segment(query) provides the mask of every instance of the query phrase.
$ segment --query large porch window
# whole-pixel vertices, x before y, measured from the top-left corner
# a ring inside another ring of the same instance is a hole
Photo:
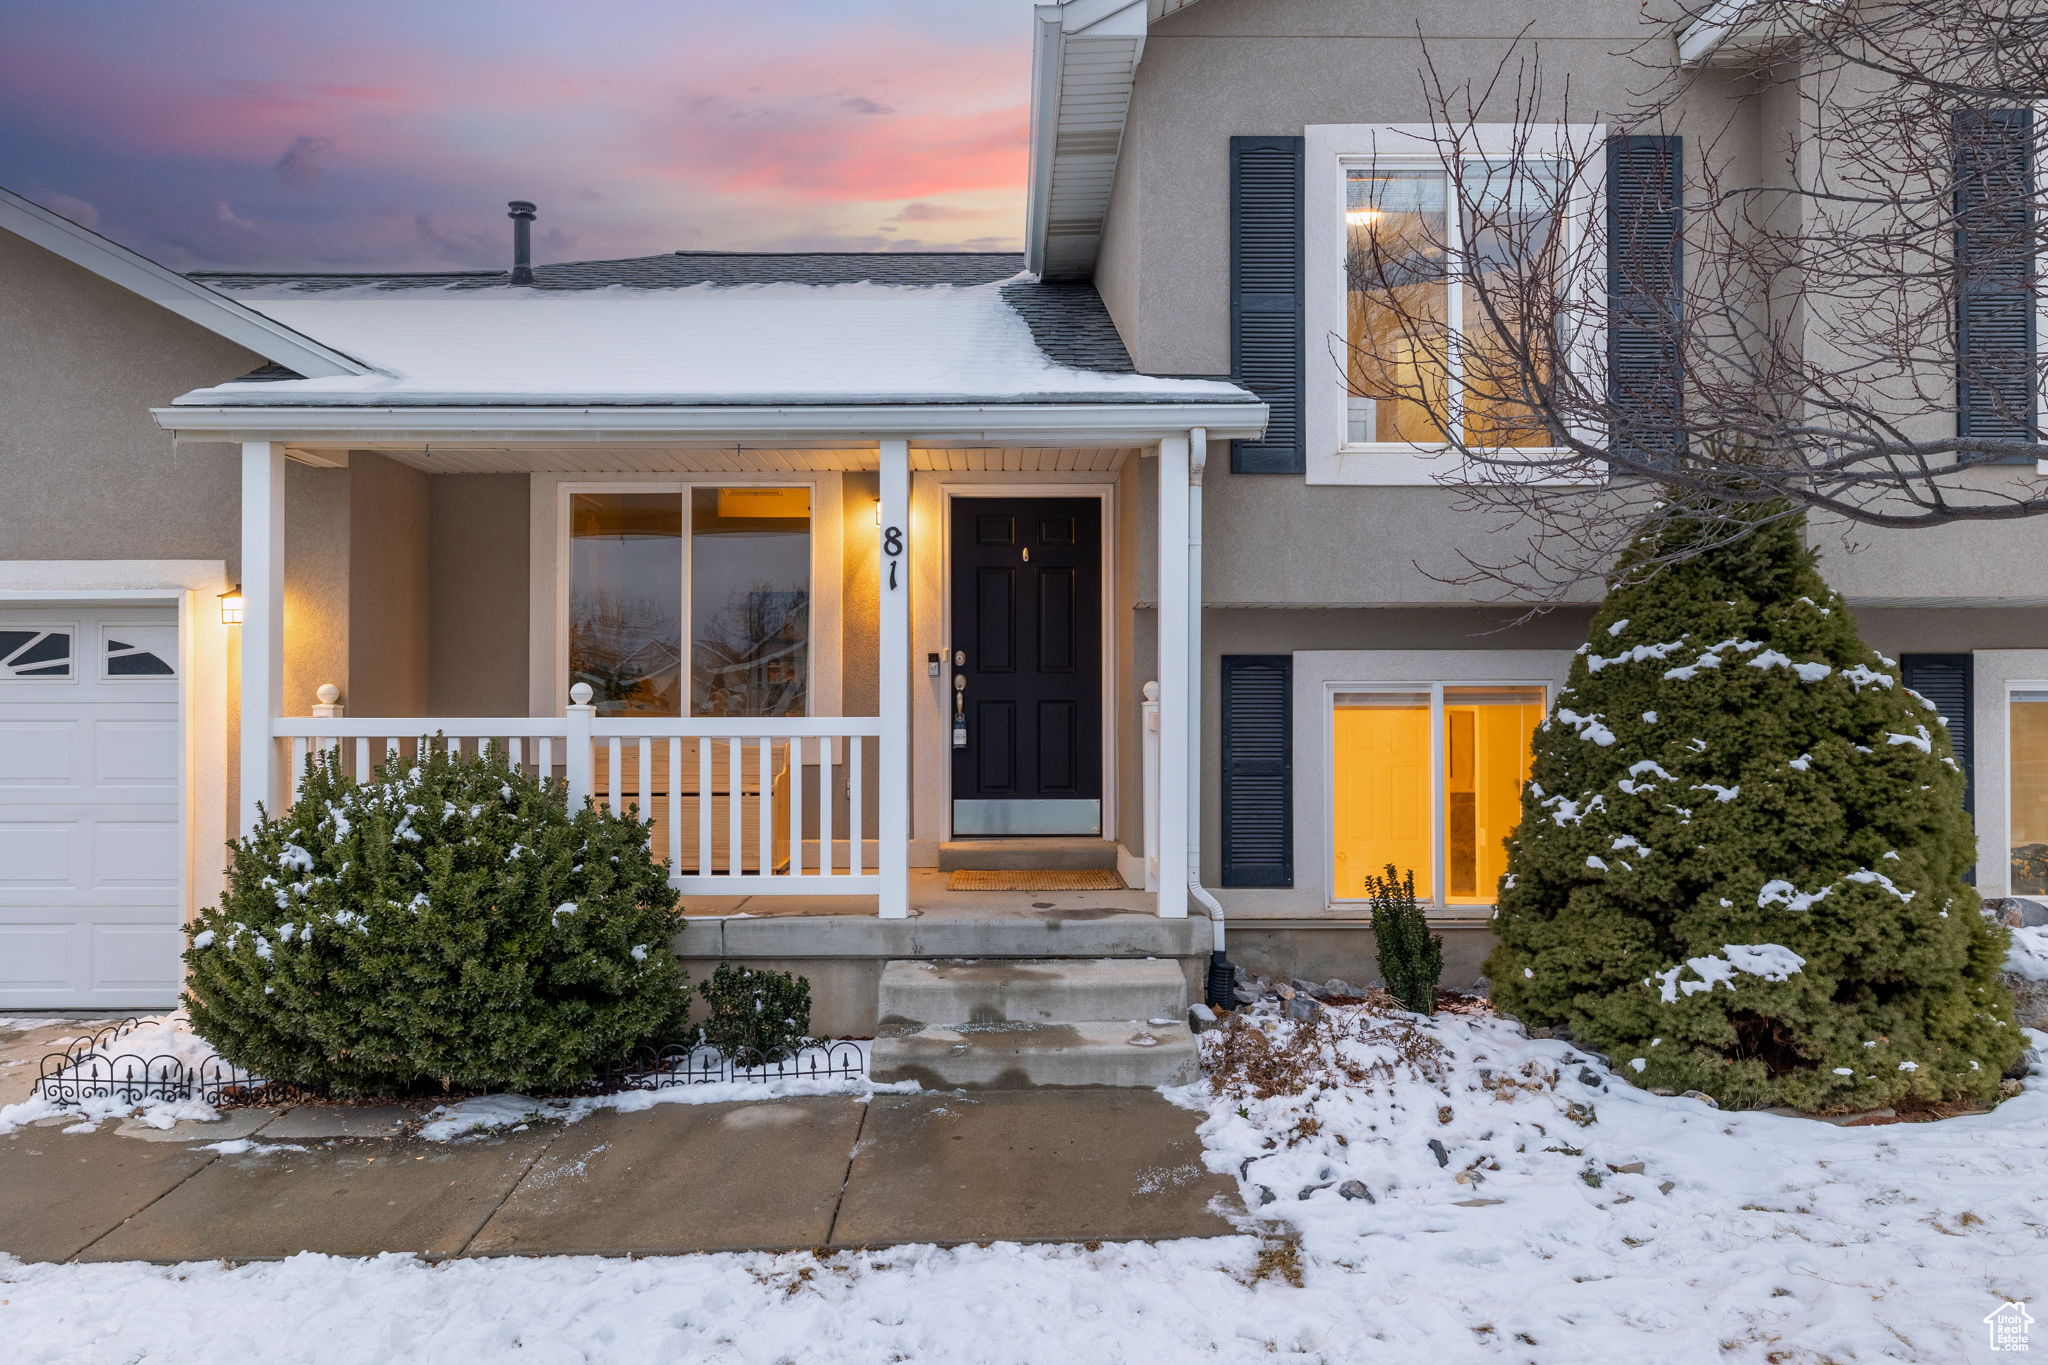
[[[1491,906],[1506,865],[1505,839],[1519,821],[1521,790],[1529,774],[1531,737],[1546,711],[1546,688],[1532,684],[1488,685],[1348,686],[1331,694],[1333,899],[1364,900],[1366,877],[1382,874],[1388,864],[1413,871],[1418,895],[1446,907]]]
[[[812,558],[812,489],[808,486],[699,486],[659,492],[578,491],[568,494],[569,556],[567,595],[568,683],[589,683],[600,715],[778,717],[807,715],[811,697],[810,625]]]

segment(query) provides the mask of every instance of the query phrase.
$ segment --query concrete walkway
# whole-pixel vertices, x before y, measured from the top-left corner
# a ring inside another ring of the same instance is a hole
[[[68,1134],[52,1123],[0,1136],[0,1251],[30,1261],[273,1259],[308,1250],[355,1257],[396,1250],[434,1257],[571,1254],[632,1255],[890,1245],[911,1242],[1136,1240],[1232,1234],[1233,1184],[1203,1169],[1195,1115],[1148,1091],[1035,1091],[657,1105],[637,1113],[600,1112],[580,1121],[437,1143],[392,1134],[404,1112],[394,1108],[251,1110],[157,1134],[108,1122],[92,1133]],[[251,1137],[248,1152],[206,1150],[215,1142]]]

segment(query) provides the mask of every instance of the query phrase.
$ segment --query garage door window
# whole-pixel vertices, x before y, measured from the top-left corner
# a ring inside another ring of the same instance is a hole
[[[111,681],[126,679],[162,679],[176,676],[172,661],[176,657],[175,628],[151,625],[106,625],[101,628],[103,677]]]
[[[68,628],[44,628],[32,627],[0,629],[0,681],[15,680],[44,681],[71,676],[71,666],[73,631]]]

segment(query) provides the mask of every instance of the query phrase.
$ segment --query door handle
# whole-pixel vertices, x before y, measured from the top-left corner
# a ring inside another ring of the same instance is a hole
[[[952,748],[963,749],[967,747],[967,731],[964,710],[964,694],[966,686],[966,680],[963,674],[956,672],[953,677],[954,713],[952,732]]]

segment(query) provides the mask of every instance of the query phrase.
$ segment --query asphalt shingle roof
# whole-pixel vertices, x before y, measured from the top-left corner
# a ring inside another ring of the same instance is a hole
[[[1022,253],[787,253],[682,251],[658,256],[535,265],[533,288],[546,291],[587,290],[615,287],[646,289],[791,283],[824,285],[868,282],[887,285],[968,286],[1010,281],[1001,291],[1004,301],[1026,322],[1039,349],[1057,363],[1096,372],[1126,374],[1136,372],[1114,324],[1092,283],[1015,279],[1025,270]],[[507,287],[509,276],[505,271],[369,273],[272,273],[199,271],[189,277],[223,291],[291,284],[309,292],[375,286],[396,291],[417,288],[480,290]]]

